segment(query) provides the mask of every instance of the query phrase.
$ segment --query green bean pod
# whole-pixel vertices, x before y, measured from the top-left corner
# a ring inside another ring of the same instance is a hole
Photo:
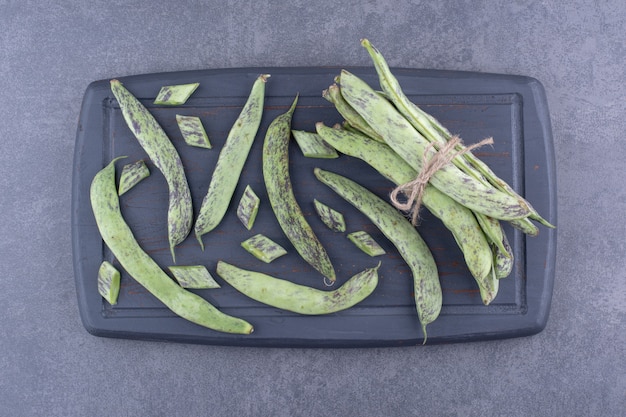
[[[139,160],[135,162],[124,166],[121,173],[118,189],[118,195],[120,196],[124,194],[131,189],[145,178],[149,177],[150,173],[148,168],[143,160]]]
[[[90,190],[90,199],[97,226],[104,241],[123,268],[139,283],[177,315],[199,325],[218,331],[231,333],[248,334],[253,331],[253,327],[245,321],[225,314],[221,312],[203,298],[182,288],[164,272],[154,260],[141,248],[123,217],[120,210],[119,201],[115,184],[115,159],[97,174],[93,179]]]
[[[269,201],[281,228],[296,250],[304,260],[332,282],[336,280],[334,268],[326,251],[306,220],[295,198],[289,174],[289,155],[288,150],[291,133],[291,121],[298,97],[296,97],[288,111],[274,119],[268,128],[263,146],[262,167]]]
[[[119,80],[110,80],[111,89],[119,104],[125,121],[138,140],[140,144],[156,167],[160,170],[167,182],[169,191],[168,222],[168,239],[172,258],[175,263],[175,255],[174,248],[187,237],[191,229],[193,217],[192,201],[189,187],[181,160],[175,148],[172,143],[156,120],[140,101],[136,98],[123,86]]]
[[[334,104],[335,108],[343,117],[350,126],[365,134],[371,138],[384,143],[384,139],[373,129],[368,124],[361,116],[361,115],[348,104],[343,97],[337,84],[333,84],[321,94],[325,99]]]
[[[367,269],[353,276],[340,287],[332,291],[325,291],[298,284],[261,273],[242,269],[220,260],[217,265],[217,274],[243,294],[257,301],[274,307],[304,315],[321,315],[333,313],[352,307],[366,298],[374,291],[378,283],[378,270],[380,263],[375,267]]]
[[[507,251],[503,244],[503,236],[504,232],[500,221],[492,218],[481,213],[475,213],[475,217],[489,242],[495,245],[500,252],[506,253]]]
[[[504,247],[504,251],[502,251],[497,248],[494,251],[495,261],[494,259],[495,275],[497,279],[501,279],[509,276],[513,269],[514,263],[514,258],[512,249],[508,241],[506,234],[503,234],[502,246]]]
[[[194,227],[195,236],[204,251],[202,236],[215,228],[222,220],[228,208],[259,127],[262,117],[265,92],[265,84],[269,74],[263,74],[258,77],[253,86],[249,97],[238,118],[231,129],[224,145],[219,155],[206,196],[204,198],[197,218]]]
[[[488,281],[493,262],[493,255],[489,244],[479,224],[471,211],[439,191],[431,185],[426,185],[423,197],[423,204],[432,214],[440,219],[453,235],[464,256],[465,261],[473,277],[478,281]],[[407,183],[416,177],[417,173],[387,145],[371,139],[365,136],[339,129],[330,128],[319,122],[316,126],[317,131],[324,140],[342,153],[363,160],[375,169],[382,175],[397,185]]]
[[[390,102],[378,94],[362,80],[344,69],[341,74],[341,91],[344,98],[368,123],[375,130],[384,138],[388,145],[406,161],[416,171],[421,171],[423,162],[422,158],[428,147],[429,143],[395,108]],[[430,179],[431,184],[461,204],[475,211],[480,212],[498,219],[509,220],[527,217],[529,213],[528,207],[520,200],[492,187],[487,187],[483,183],[464,173],[452,164],[447,164],[434,173]]]
[[[417,312],[424,336],[424,344],[427,338],[426,326],[434,321],[439,315],[442,305],[442,293],[437,268],[431,252],[417,231],[405,217],[393,207],[360,185],[353,181],[334,173],[315,168],[314,173],[318,179],[367,216],[394,245],[413,273],[414,289],[414,296]]]

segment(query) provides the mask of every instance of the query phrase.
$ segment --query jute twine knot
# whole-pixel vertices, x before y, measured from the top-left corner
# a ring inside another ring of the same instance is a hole
[[[398,186],[392,191],[390,196],[392,204],[400,210],[412,212],[412,225],[417,225],[419,214],[419,210],[421,206],[424,192],[428,183],[433,175],[439,170],[449,163],[457,156],[488,144],[493,144],[493,139],[490,137],[479,142],[456,151],[453,149],[462,141],[456,134],[450,138],[448,142],[437,151],[433,152],[434,148],[432,142],[425,150],[422,160],[422,169],[414,180]],[[407,198],[404,203],[398,200],[398,196],[401,192]],[[432,157],[429,154],[434,153]]]

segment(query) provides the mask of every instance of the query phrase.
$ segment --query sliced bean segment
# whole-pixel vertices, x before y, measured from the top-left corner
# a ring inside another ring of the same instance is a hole
[[[258,234],[241,243],[241,246],[247,251],[258,259],[266,263],[270,263],[279,257],[287,254],[287,251],[280,245],[269,238],[262,234]]]
[[[324,142],[316,133],[297,130],[292,130],[292,133],[300,149],[305,157],[312,158],[331,159],[339,157],[336,150]]]
[[[199,147],[208,149],[212,148],[209,138],[199,117],[193,116],[176,115],[177,124],[186,143],[191,146]]]
[[[496,279],[500,279],[509,276],[513,269],[514,263],[514,258],[513,254],[512,249],[505,234],[503,234],[503,239],[502,244],[506,251],[503,252],[499,250],[495,251],[495,263],[494,261]]]
[[[318,200],[314,198],[314,206],[317,213],[320,218],[325,225],[330,229],[336,232],[344,232],[346,229],[345,221],[343,215],[339,212],[322,203]]]
[[[339,113],[343,116],[349,126],[380,142],[384,142],[384,139],[373,129],[369,125],[358,112],[351,107],[342,96],[338,85],[334,84],[322,93],[323,97],[335,105],[335,107]]]
[[[128,191],[141,181],[149,176],[150,172],[143,160],[139,160],[134,163],[124,165],[120,178],[118,190],[118,195],[122,195]]]
[[[263,147],[263,174],[269,201],[281,228],[286,236],[303,259],[333,283],[336,279],[334,268],[327,253],[305,218],[293,192],[289,171],[289,155],[288,151],[291,127],[291,120],[298,98],[296,97],[290,109],[285,113],[275,118],[268,128]]]
[[[181,160],[175,148],[169,138],[155,119],[139,100],[134,97],[118,80],[111,80],[111,89],[119,104],[126,123],[154,164],[161,172],[167,181],[169,193],[168,220],[168,239],[172,257],[175,263],[175,255],[174,248],[186,238],[190,231],[192,224],[193,213],[191,195]]]
[[[394,245],[413,273],[414,287],[414,296],[417,312],[424,336],[424,344],[427,338],[426,326],[434,321],[440,314],[442,303],[442,293],[437,268],[431,252],[417,231],[406,218],[393,207],[362,186],[351,180],[337,174],[315,168],[315,175],[318,179],[367,216]]]
[[[90,190],[90,199],[97,226],[104,241],[123,268],[141,285],[175,313],[181,317],[199,325],[222,332],[248,334],[252,332],[253,327],[245,321],[221,312],[203,298],[184,289],[171,279],[147,253],[141,248],[123,217],[120,210],[119,201],[115,184],[115,159],[94,177]]]
[[[243,294],[257,301],[274,307],[304,315],[320,315],[333,313],[347,309],[357,304],[369,296],[376,289],[378,282],[378,270],[380,263],[375,267],[365,270],[353,276],[340,287],[332,291],[325,291],[301,285],[258,272],[241,269],[220,260],[217,265],[217,274]]]
[[[364,231],[357,231],[347,235],[348,239],[352,242],[361,250],[367,254],[372,257],[377,256],[384,255],[386,252],[375,240],[372,236],[368,233]]]
[[[119,272],[112,264],[107,261],[103,261],[98,272],[98,290],[100,294],[109,304],[113,305],[117,304],[120,287],[120,280],[121,276]]]
[[[247,185],[242,196],[238,205],[237,211],[237,215],[239,219],[245,227],[249,230],[251,230],[254,224],[258,211],[260,204],[260,199],[254,192],[250,185]]]
[[[191,289],[211,289],[220,288],[220,286],[214,279],[204,265],[186,265],[182,266],[171,266],[168,268],[181,287]]]
[[[191,84],[186,84],[167,86],[163,86],[160,90],[153,104],[162,105],[166,105],[173,106],[185,104],[188,99],[191,95],[198,87],[200,83],[189,83]]]
[[[259,76],[253,85],[250,95],[238,118],[231,129],[218,158],[207,193],[203,200],[199,213],[194,226],[195,236],[204,251],[202,236],[217,227],[222,220],[228,208],[259,127],[262,117],[265,92],[265,84],[270,75],[264,74]]]

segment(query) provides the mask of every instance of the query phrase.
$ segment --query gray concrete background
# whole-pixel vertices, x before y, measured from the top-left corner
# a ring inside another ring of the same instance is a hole
[[[420,416],[618,416],[626,407],[625,328],[626,314],[625,189],[624,180],[626,92],[626,7],[623,1],[347,1],[231,2],[178,2],[158,1],[56,2],[0,0],[0,217],[1,225],[0,414],[8,416],[250,416]],[[368,57],[357,44],[360,37],[367,37],[384,51],[392,66],[496,72],[537,77],[546,87],[552,119],[558,170],[558,255],[552,309],[546,330],[533,337],[492,342],[406,348],[331,350],[234,348],[106,339],[88,335],[79,320],[73,276],[70,229],[71,172],[76,126],[83,92],[90,81],[118,76],[164,71],[247,66],[369,65]]]

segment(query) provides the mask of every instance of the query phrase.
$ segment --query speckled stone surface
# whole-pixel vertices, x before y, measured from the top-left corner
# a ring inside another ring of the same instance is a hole
[[[626,7],[622,1],[371,1],[181,2],[153,1],[59,2],[0,0],[0,141],[0,214],[2,235],[0,251],[2,321],[0,327],[0,414],[10,416],[302,416],[618,416],[626,409],[626,247],[626,187],[623,178],[626,143],[623,138],[626,88]],[[71,171],[77,120],[83,94],[90,81],[127,75],[165,71],[253,66],[369,65],[368,57],[357,42],[364,36],[383,49],[393,67],[452,69],[527,75],[539,79],[545,86],[551,113],[558,171],[558,253],[551,315],[545,331],[533,337],[478,343],[402,348],[333,350],[232,348],[96,338],[85,331],[79,317],[73,276],[70,225]]]

